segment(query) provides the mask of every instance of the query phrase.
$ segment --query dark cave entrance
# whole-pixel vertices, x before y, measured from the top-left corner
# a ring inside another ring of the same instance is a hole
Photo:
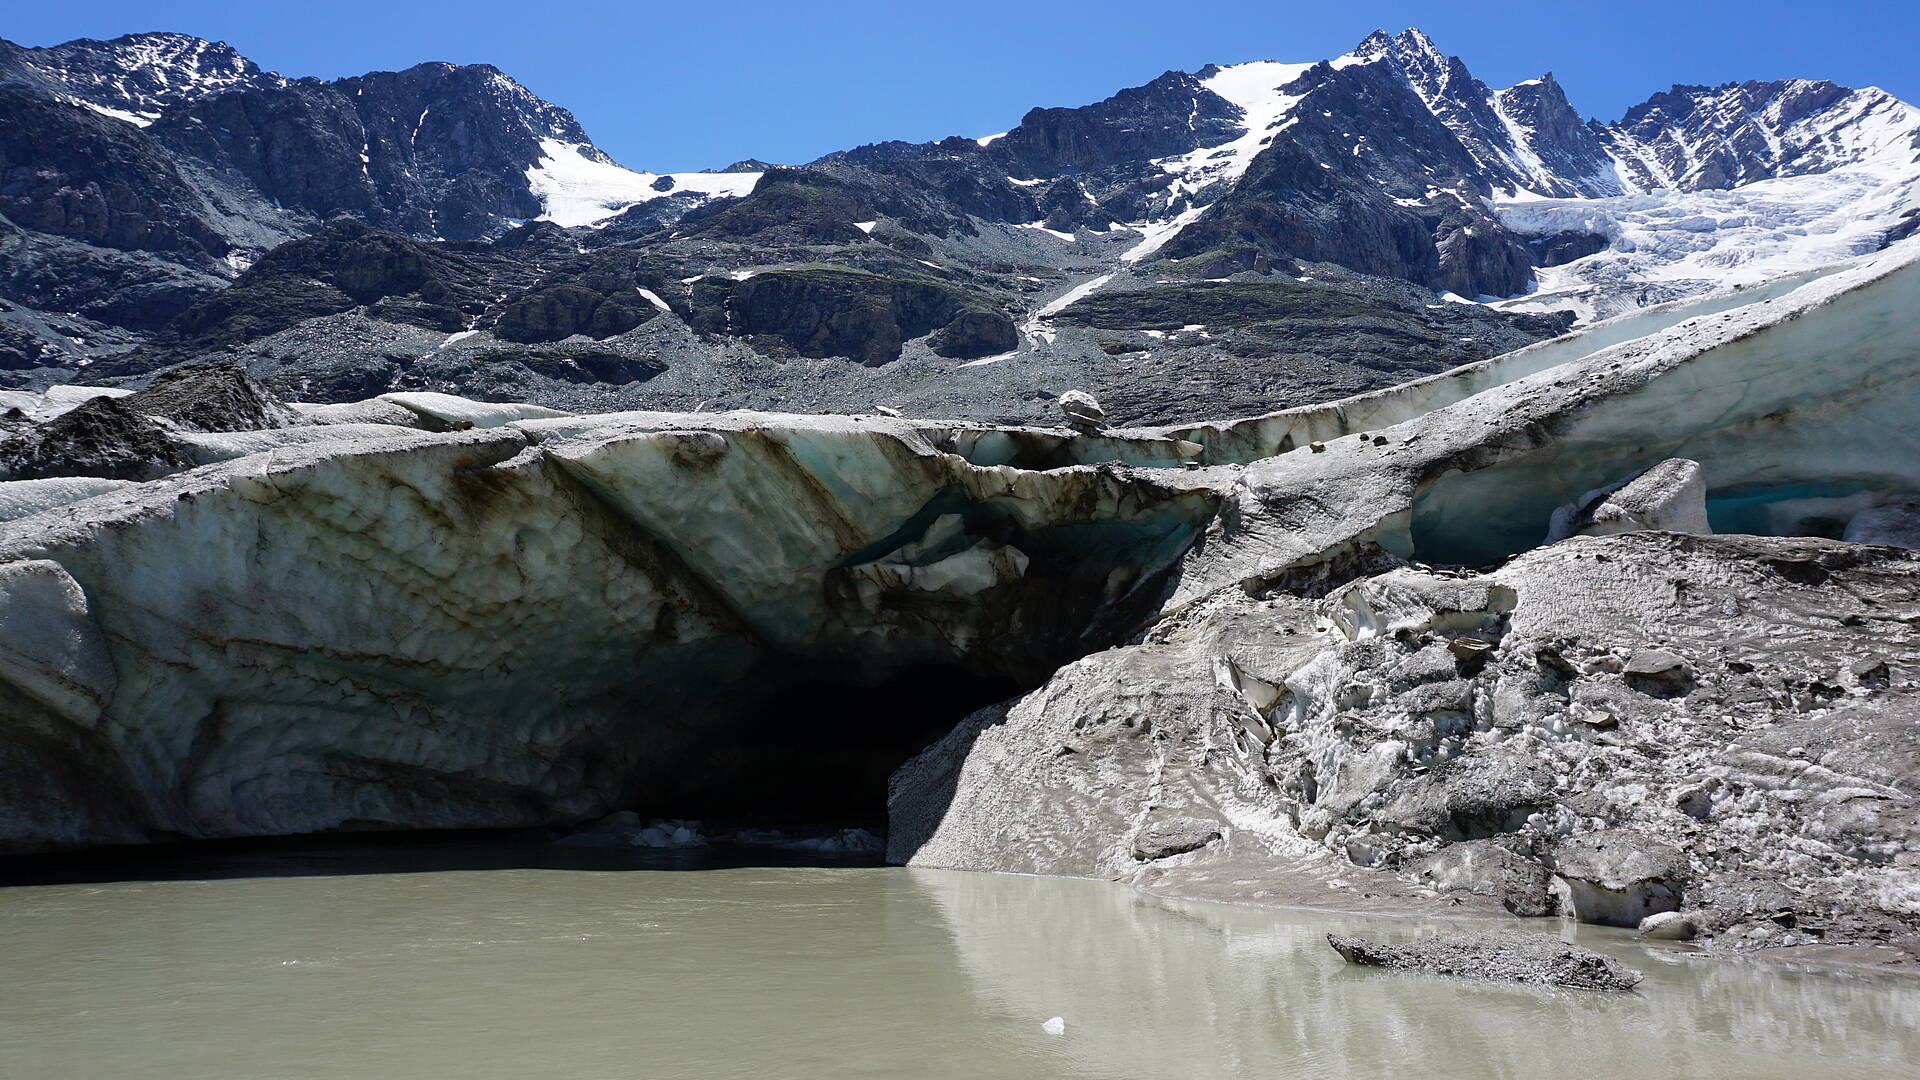
[[[909,668],[872,685],[805,676],[787,681],[718,730],[707,730],[697,754],[676,761],[670,774],[649,776],[630,804],[641,816],[702,819],[712,828],[767,827],[798,831],[853,827],[885,832],[887,780],[900,765],[948,733],[958,722],[977,709],[1013,698],[1030,688],[1008,678],[979,676],[950,665]]]

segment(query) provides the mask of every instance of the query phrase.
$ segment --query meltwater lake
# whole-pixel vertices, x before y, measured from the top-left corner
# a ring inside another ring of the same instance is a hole
[[[538,867],[504,853],[414,846],[170,860],[153,854],[118,881],[96,861],[26,874],[0,890],[0,1074],[8,1077],[279,1078],[900,1078],[1152,1078],[1673,1076],[1699,1079],[1911,1077],[1920,1058],[1920,980],[1703,957],[1682,946],[1636,943],[1626,932],[1579,930],[1578,939],[1648,973],[1638,991],[1617,996],[1352,969],[1324,944],[1329,930],[1408,938],[1445,924],[1166,901],[1103,882],[847,865],[740,865],[708,852],[609,869],[605,860]],[[1535,919],[1517,925],[1557,933],[1560,924]]]

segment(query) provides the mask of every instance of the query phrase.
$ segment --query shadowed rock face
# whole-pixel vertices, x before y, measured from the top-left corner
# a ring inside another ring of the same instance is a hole
[[[1171,71],[1142,86],[1123,91],[1103,101],[1080,108],[1033,109],[1019,124],[991,146],[996,157],[1003,157],[1022,177],[1051,176],[1066,172],[1091,171],[1124,162],[1175,155],[1223,142],[1238,132],[1239,108],[1204,87],[1193,74]]]
[[[118,120],[14,90],[0,90],[0,193],[0,213],[16,226],[113,249],[159,251],[204,260],[224,255],[230,246],[205,218],[205,209],[176,166],[144,131]]]
[[[903,341],[932,333],[931,347],[941,355],[968,359],[1007,351],[1018,343],[1012,321],[977,298],[937,281],[892,279],[833,270],[765,272],[733,286],[725,302],[731,329],[742,335],[771,335],[800,355],[814,357],[849,355],[872,367],[898,359]]]

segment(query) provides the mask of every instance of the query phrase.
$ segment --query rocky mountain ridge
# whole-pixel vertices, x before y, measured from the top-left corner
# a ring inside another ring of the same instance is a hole
[[[1256,62],[1167,74],[1087,107],[1034,109],[1003,135],[862,146],[803,165],[662,176],[625,170],[600,153],[574,119],[490,67],[436,64],[327,82],[264,73],[224,46],[166,33],[0,52],[0,242],[10,271],[0,277],[0,378],[27,388],[84,378],[135,381],[174,362],[233,361],[292,397],[329,399],[409,388],[541,400],[576,408],[741,406],[844,410],[874,405],[1028,421],[1065,388],[1091,387],[1130,421],[1194,419],[1334,398],[1475,361],[1585,321],[1870,252],[1920,223],[1920,113],[1881,92],[1807,81],[1673,88],[1610,125],[1581,120],[1551,75],[1495,91],[1417,30],[1369,35],[1352,53],[1323,63]],[[386,282],[318,299],[244,271],[278,245],[329,236],[288,261],[334,260],[309,280]],[[409,265],[468,266],[457,286]],[[369,227],[393,238],[341,244],[339,230]]]

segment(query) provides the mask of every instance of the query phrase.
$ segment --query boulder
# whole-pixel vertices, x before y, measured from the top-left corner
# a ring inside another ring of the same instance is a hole
[[[1495,840],[1487,839],[1453,844],[1407,865],[1407,869],[1417,876],[1443,888],[1494,896],[1512,914],[1523,916],[1541,916],[1554,914],[1551,871],[1538,862],[1514,851]]]
[[[1645,977],[1602,954],[1543,935],[1489,932],[1424,938],[1404,945],[1390,945],[1348,935],[1328,934],[1328,944],[1350,964],[1451,976],[1540,984],[1577,989],[1620,992],[1630,990]]]
[[[1648,915],[1676,910],[1681,904],[1687,870],[1685,853],[1678,848],[1631,830],[1611,829],[1574,836],[1560,843],[1554,851],[1556,891],[1560,896],[1563,911],[1583,922],[1637,928]]]
[[[1696,681],[1692,668],[1684,658],[1666,650],[1652,649],[1636,649],[1629,658],[1623,670],[1624,681],[1633,690],[1659,698],[1683,697],[1694,689]]]
[[[1133,843],[1134,858],[1144,861],[1152,861],[1197,850],[1221,838],[1222,828],[1218,822],[1189,816],[1175,816],[1150,821],[1140,829]]]
[[[1380,810],[1377,819],[1393,825],[1455,840],[1472,840],[1515,831],[1523,826],[1529,817],[1550,809],[1556,803],[1553,771],[1539,760],[1512,754],[1498,753],[1451,761],[1416,779],[1410,787]]]
[[[1104,424],[1106,413],[1099,403],[1092,395],[1079,390],[1065,392],[1058,400],[1058,406],[1069,424],[1077,428],[1096,429]]]
[[[1572,535],[1606,535],[1639,530],[1658,530],[1703,535],[1712,533],[1707,514],[1705,476],[1698,461],[1676,458],[1661,462],[1617,484],[1587,493],[1579,502],[1554,512],[1547,542],[1554,542]]]
[[[1677,911],[1665,911],[1649,915],[1640,922],[1637,932],[1640,936],[1658,940],[1690,940],[1698,934],[1698,928],[1693,919]]]

